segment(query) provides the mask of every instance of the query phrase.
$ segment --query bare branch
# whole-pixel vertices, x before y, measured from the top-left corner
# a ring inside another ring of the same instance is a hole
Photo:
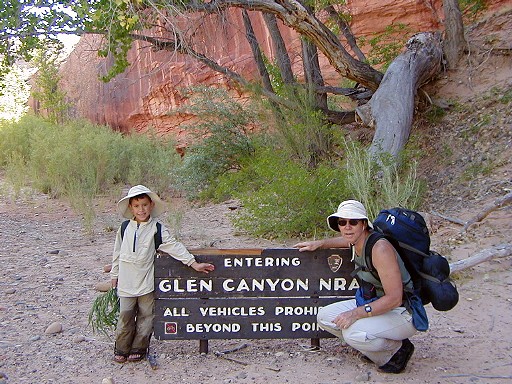
[[[470,226],[482,220],[486,217],[492,212],[502,207],[503,206],[512,202],[512,191],[506,195],[497,199],[491,204],[488,206],[481,212],[466,222],[461,232],[465,232]]]
[[[450,272],[453,273],[469,268],[486,261],[496,258],[506,257],[512,255],[512,244],[502,244],[483,250],[472,256],[466,259],[455,262],[450,264]]]
[[[277,1],[259,0],[224,0],[220,1],[213,1],[207,4],[194,2],[190,9],[205,12],[214,12],[231,7],[238,7],[258,11],[266,12],[274,14],[287,26],[310,39],[329,60],[332,66],[343,76],[358,82],[373,90],[377,89],[383,76],[382,73],[376,70],[366,63],[358,60],[348,53],[334,33],[330,30],[308,10],[300,1],[294,0],[281,0]]]
[[[457,218],[453,218],[442,214],[435,211],[431,211],[431,214],[442,218],[446,220],[460,225],[464,225],[466,223],[462,220]]]

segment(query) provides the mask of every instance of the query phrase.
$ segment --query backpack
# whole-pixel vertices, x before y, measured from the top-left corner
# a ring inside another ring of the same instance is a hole
[[[430,251],[430,239],[428,229],[424,219],[420,214],[414,211],[401,208],[393,208],[380,211],[373,223],[374,229],[367,241],[364,250],[369,273],[370,271],[378,279],[371,260],[371,251],[376,241],[384,237],[394,246],[401,258],[413,281],[414,291],[422,300],[423,305],[430,303],[437,311],[446,311],[451,309],[457,304],[459,297],[456,286],[449,276],[450,272],[449,264],[445,257],[434,251]]]
[[[162,237],[161,230],[162,226],[160,222],[156,222],[157,231],[154,236],[155,250],[158,250],[159,247],[162,243]],[[126,220],[122,222],[121,227],[121,240],[123,240],[125,231],[130,221],[131,220]]]

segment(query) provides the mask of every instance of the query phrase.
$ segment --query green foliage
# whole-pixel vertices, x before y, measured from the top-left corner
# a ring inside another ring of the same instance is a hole
[[[61,77],[58,72],[59,70],[59,56],[63,50],[60,44],[55,51],[51,50],[39,50],[35,57],[35,65],[39,68],[35,78],[35,84],[32,90],[32,97],[40,103],[40,108],[46,110],[46,114],[49,121],[54,123],[63,122],[68,108],[66,101],[66,93],[61,90],[59,84]]]
[[[459,0],[459,7],[461,11],[463,14],[471,19],[473,19],[486,9],[486,7],[485,0]]]
[[[250,105],[245,106],[235,101],[225,91],[211,87],[190,88],[187,92],[190,103],[185,107],[173,112],[178,113],[187,113],[195,115],[197,119],[197,123],[185,127],[189,133],[196,137],[195,143],[189,147],[181,165],[175,168],[173,172],[177,185],[186,191],[191,197],[195,197],[202,191],[208,188],[210,184],[220,176],[226,173],[240,168],[245,159],[253,155],[254,149],[248,129],[253,122],[255,117]]]
[[[431,105],[431,106],[424,114],[425,119],[431,124],[434,124],[439,123],[446,114],[446,111],[442,108],[438,106],[434,105]]]
[[[497,101],[503,104],[507,104],[511,102],[512,102],[512,87],[505,88],[493,87],[490,92],[490,95],[493,99],[497,99]]]
[[[262,52],[263,61],[264,63],[271,82],[272,88],[276,94],[281,95],[285,92],[285,84],[280,70],[278,66],[275,62],[271,62],[266,55]]]
[[[423,185],[418,181],[416,173],[416,163],[403,158],[401,168],[389,159],[382,159],[383,164],[379,166],[369,157],[367,149],[354,142],[345,143],[344,166],[324,162],[314,169],[308,168],[290,158],[283,152],[270,149],[259,151],[254,160],[239,172],[220,178],[217,191],[220,197],[225,197],[231,192],[233,196],[239,199],[243,207],[234,220],[235,226],[252,235],[272,238],[295,237],[321,237],[326,235],[325,218],[334,211],[341,201],[352,198],[359,200],[367,207],[370,218],[375,217],[381,209],[396,206],[418,209],[420,205]]]
[[[0,3],[0,78],[4,76],[19,59],[29,62],[32,58],[36,49],[45,48],[49,42],[58,42],[57,33],[83,30],[83,26],[77,18],[71,16],[70,7],[78,5],[76,1],[69,0],[63,1],[49,1],[41,2],[37,1],[5,0]],[[41,39],[40,35],[45,35],[46,39]]]
[[[280,238],[294,236],[311,236],[316,234],[318,226],[325,222],[325,218],[347,193],[343,182],[345,175],[343,171],[329,165],[320,164],[315,170],[310,170],[295,162],[282,153],[274,150],[270,149],[260,152],[250,166],[242,171],[245,175],[245,188],[240,188],[240,192],[235,194],[241,201],[243,208],[233,222],[239,228],[254,236],[264,236],[270,238]]]
[[[346,179],[347,189],[353,193],[353,197],[364,204],[370,218],[375,218],[380,209],[400,206],[412,209],[418,209],[421,203],[422,189],[423,185],[419,181],[416,174],[416,163],[407,159],[404,155],[397,163],[392,159],[381,158],[378,163],[371,158],[366,149],[354,142],[346,142],[346,158],[347,174]]]
[[[125,180],[129,185],[140,184],[144,184],[150,186],[156,192],[162,193],[170,187],[172,181],[171,172],[178,166],[180,159],[175,149],[175,143],[171,140],[167,140],[152,134],[138,134],[132,133],[131,135],[123,136],[120,145],[114,150],[118,157],[114,154],[112,161],[117,158],[116,169],[122,171],[119,176],[119,180]]]
[[[0,120],[17,120],[25,113],[28,108],[27,103],[30,93],[30,88],[27,80],[29,77],[29,73],[27,69],[14,65],[9,73],[5,75],[3,82],[0,75],[0,89],[4,89],[5,92],[0,92]]]
[[[285,122],[279,126],[278,130],[284,144],[284,150],[288,152],[291,156],[297,159],[305,166],[313,167],[325,158],[327,158],[331,149],[332,127],[324,123],[322,119],[323,117],[321,111],[313,111],[305,106],[302,113],[295,111],[287,114]]]
[[[324,113],[315,109],[305,90],[298,87],[293,88],[289,87],[281,89],[282,96],[286,95],[286,98],[294,100],[294,102],[298,107],[294,109],[281,110],[280,118],[273,127],[273,140],[277,140],[279,148],[295,160],[307,167],[314,167],[324,159],[328,158],[332,147],[333,127],[326,123]]]
[[[388,68],[392,61],[400,54],[404,47],[411,32],[410,28],[406,25],[400,23],[387,26],[383,32],[377,34],[370,39],[362,38],[359,39],[359,44],[361,48],[369,45],[370,48],[367,56],[370,64],[378,66],[384,71]]]
[[[119,300],[116,289],[112,288],[105,293],[99,295],[94,301],[88,315],[88,325],[91,326],[94,333],[101,333],[108,337],[112,334],[116,327],[120,309]]]
[[[95,196],[110,191],[116,184],[146,184],[159,193],[167,190],[170,184],[170,170],[178,159],[173,143],[166,143],[155,137],[134,134],[125,137],[107,127],[78,121],[70,122],[64,125],[56,125],[32,116],[26,116],[18,122],[4,123],[0,130],[0,163],[13,185],[30,185],[54,197],[66,197],[74,208],[83,215],[86,228],[91,229],[94,212],[93,200]]]
[[[162,24],[166,24],[166,18],[171,16],[176,8],[185,3],[172,2],[155,3],[151,1],[137,0],[96,0],[91,5],[88,1],[82,0],[80,5],[72,9],[79,15],[83,17],[83,24],[86,31],[98,31],[105,36],[102,47],[98,51],[99,57],[108,57],[113,60],[106,73],[101,77],[106,83],[125,70],[129,65],[127,54],[132,45],[134,39],[133,35]],[[153,12],[149,11],[153,7]]]
[[[443,159],[443,161],[448,162],[451,157],[453,154],[453,150],[450,144],[448,143],[443,143],[442,145],[442,149],[440,154],[441,159]]]
[[[490,174],[494,170],[496,166],[491,159],[486,159],[482,160],[475,160],[468,165],[466,167],[460,176],[461,181],[470,181],[480,176],[486,176]]]

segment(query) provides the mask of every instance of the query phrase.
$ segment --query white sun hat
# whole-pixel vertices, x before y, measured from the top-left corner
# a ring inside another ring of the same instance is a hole
[[[129,202],[130,198],[140,195],[144,194],[148,195],[154,204],[154,206],[151,212],[151,217],[156,217],[162,214],[165,210],[165,204],[156,193],[151,191],[150,189],[143,185],[137,185],[130,188],[127,195],[120,200],[117,204],[117,208],[119,213],[124,217],[128,219],[132,219],[133,215],[129,207]]]
[[[341,202],[338,208],[337,212],[330,215],[327,219],[328,226],[333,230],[339,232],[338,218],[351,219],[366,219],[370,228],[373,229],[373,226],[371,222],[368,218],[366,210],[362,203],[358,201],[354,200],[349,200]]]

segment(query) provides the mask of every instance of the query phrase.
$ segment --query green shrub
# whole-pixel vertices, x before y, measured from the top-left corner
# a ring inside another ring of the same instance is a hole
[[[346,143],[347,189],[353,192],[354,197],[365,205],[370,219],[374,219],[381,209],[399,206],[417,210],[421,204],[422,189],[423,185],[417,178],[416,171],[416,162],[408,159],[406,151],[398,160],[382,157],[378,163],[370,156],[366,148],[355,142]]]
[[[378,33],[368,40],[364,37],[359,39],[358,43],[361,48],[368,48],[369,51],[367,56],[371,65],[380,66],[383,71],[387,69],[391,63],[402,51],[408,38],[412,35],[413,31],[407,25],[399,23],[386,26],[385,31]]]
[[[93,198],[99,194],[107,194],[117,185],[146,184],[159,193],[165,192],[170,186],[170,171],[179,158],[172,143],[167,143],[153,136],[134,134],[125,137],[105,126],[99,126],[81,121],[73,121],[62,125],[52,124],[32,116],[26,116],[16,123],[3,124],[0,133],[0,164],[17,191],[21,185],[29,185],[53,197],[64,197],[70,201],[74,209],[82,214],[87,229],[91,229],[94,216]]]
[[[304,237],[316,235],[319,227],[325,232],[325,218],[347,194],[344,185],[344,171],[330,165],[320,165],[314,170],[308,169],[279,152],[271,150],[267,150],[257,156],[255,160],[245,172],[247,186],[247,180],[251,180],[251,186],[254,190],[243,192],[252,188],[246,188],[237,195],[243,207],[239,214],[234,220],[235,226],[254,236],[262,236],[270,238],[279,238],[295,236]]]
[[[182,163],[173,170],[173,174],[176,185],[187,193],[189,197],[196,198],[204,191],[219,177],[224,174],[241,168],[241,164],[254,154],[254,148],[248,129],[254,121],[255,115],[250,106],[234,101],[225,91],[210,87],[196,87],[188,90],[189,105],[173,112],[194,114],[198,120],[194,125],[185,126],[185,129],[195,138],[195,142],[188,148],[187,153]]]
[[[487,7],[484,0],[459,0],[459,7],[464,16],[470,20],[474,20],[478,15],[485,11]]]
[[[163,193],[173,186],[172,172],[180,163],[180,158],[175,149],[175,142],[158,137],[153,134],[148,135],[144,134],[132,134],[127,136],[123,136],[122,145],[115,148],[119,153],[119,159],[124,159],[118,163],[118,169],[125,171],[120,175],[120,179],[131,185],[142,184],[149,186],[155,191],[159,193]]]
[[[26,163],[30,158],[32,147],[32,142],[31,137],[34,130],[43,129],[52,125],[51,124],[41,119],[30,116],[25,116],[20,122],[2,120],[0,123],[0,167],[4,167],[8,166],[10,159],[14,157],[21,158]]]
[[[219,201],[235,198],[241,202],[242,208],[233,220],[236,227],[253,236],[271,238],[324,236],[330,233],[325,223],[325,218],[335,210],[340,202],[347,199],[357,199],[364,203],[372,219],[381,209],[396,206],[402,206],[417,210],[421,201],[421,192],[422,184],[416,179],[416,164],[404,157],[399,168],[390,161],[384,161],[380,167],[369,157],[367,149],[357,142],[344,142],[337,160],[322,163],[315,168],[306,167],[302,163],[291,158],[284,152],[270,147],[258,147],[256,155],[238,171],[225,174],[217,179],[215,186],[209,189],[209,197]]]

